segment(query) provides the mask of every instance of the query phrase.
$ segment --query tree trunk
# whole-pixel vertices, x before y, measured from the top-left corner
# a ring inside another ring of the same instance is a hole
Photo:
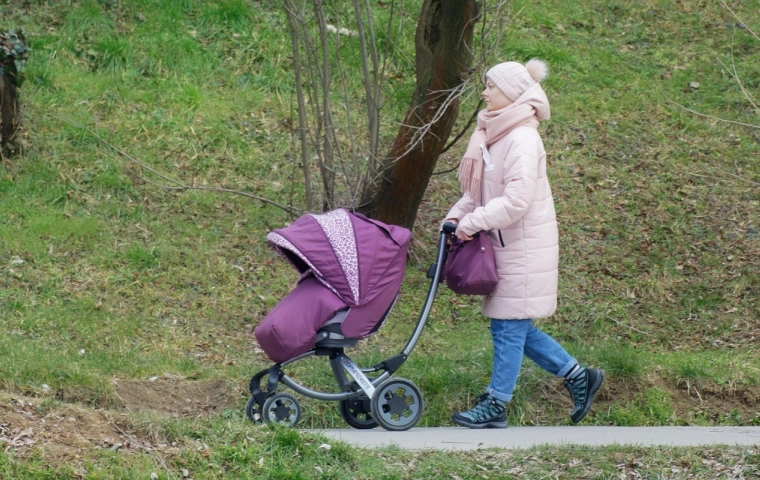
[[[21,124],[22,115],[19,90],[23,80],[21,69],[28,55],[29,49],[25,43],[25,38],[21,30],[7,32],[0,32],[0,158],[14,153],[17,149],[14,141],[17,131]]]
[[[18,92],[11,78],[11,73],[7,71],[4,75],[0,75],[0,148],[2,148],[4,154],[6,149],[13,138],[21,121],[19,105]]]
[[[472,49],[473,32],[480,5],[477,0],[425,0],[416,31],[416,86],[405,121],[399,131],[389,152],[383,161],[378,178],[369,183],[362,196],[361,212],[372,218],[391,224],[400,225],[411,229],[439,155],[445,146],[458,114],[459,108],[460,89],[469,75],[473,58]]]

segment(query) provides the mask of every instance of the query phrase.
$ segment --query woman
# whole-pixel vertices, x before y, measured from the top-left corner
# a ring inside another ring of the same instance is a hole
[[[463,196],[447,214],[447,221],[457,224],[456,237],[469,241],[476,232],[486,231],[494,243],[499,281],[495,291],[483,298],[482,313],[489,318],[494,349],[494,360],[490,384],[472,409],[452,415],[456,424],[471,428],[503,428],[507,426],[505,406],[512,398],[524,355],[552,374],[562,378],[573,399],[572,421],[576,423],[585,417],[603,380],[604,371],[582,367],[551,337],[533,326],[531,319],[549,317],[556,310],[558,267],[558,231],[552,194],[546,174],[546,154],[537,128],[540,120],[550,119],[549,101],[540,83],[549,73],[544,62],[534,59],[526,63],[508,62],[496,65],[487,72],[485,89],[482,94],[487,108],[478,114],[478,122],[460,166],[459,175]]]

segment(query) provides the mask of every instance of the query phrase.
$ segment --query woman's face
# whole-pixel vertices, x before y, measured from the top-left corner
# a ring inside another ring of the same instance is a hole
[[[494,111],[502,109],[512,104],[514,102],[508,98],[491,80],[487,78],[485,88],[481,95],[484,99],[486,103],[486,107],[488,111]]]

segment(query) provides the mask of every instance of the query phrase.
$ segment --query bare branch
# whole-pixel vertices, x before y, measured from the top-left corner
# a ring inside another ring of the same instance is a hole
[[[361,187],[361,170],[358,159],[360,155],[356,140],[355,129],[350,127],[354,125],[352,119],[352,103],[350,97],[350,93],[346,75],[342,63],[338,62],[337,66],[340,79],[341,77],[344,99],[344,109],[346,117],[346,123],[349,127],[345,129],[349,137],[350,151],[349,155],[351,158],[350,162],[346,158],[342,156],[338,158],[338,162],[350,202],[353,205]]]
[[[754,186],[760,186],[760,183],[752,181],[735,174],[720,169],[716,169],[721,173],[727,175],[742,181],[750,184]],[[707,169],[704,170],[707,171]],[[709,172],[712,173],[714,172]]]
[[[322,78],[321,65],[318,60],[319,55],[311,37],[305,29],[306,19],[302,17],[297,16],[301,30],[307,58],[306,63],[309,69],[309,76],[307,74],[309,95],[309,103],[312,112],[311,117],[314,123],[313,127],[309,129],[309,134],[312,147],[316,156],[321,176],[332,169],[325,163],[325,154],[321,140],[323,135],[324,127],[321,105],[321,96],[320,79]]]
[[[737,72],[736,67],[734,60],[733,37],[732,35],[731,58],[732,68],[730,69],[724,64],[716,54],[716,58],[719,63],[723,66],[736,81],[740,89],[744,95],[750,103],[756,110],[760,110],[758,106],[757,102],[753,95],[747,90],[745,88]]]
[[[694,110],[688,108],[676,102],[671,99],[663,93],[661,94],[670,102],[684,110],[689,112],[695,115],[711,119],[717,121],[738,125],[751,128],[760,129],[760,125],[756,125],[724,119],[717,117],[709,115],[703,114]]]
[[[621,326],[629,329],[641,334],[649,336],[650,334],[646,332],[626,324],[615,319],[610,317],[605,317],[617,324]]]
[[[354,0],[354,10],[359,36],[362,60],[364,86],[367,108],[367,119],[370,139],[369,150],[369,167],[370,174],[376,170],[376,160],[378,147],[379,129],[379,105],[377,99],[379,84],[378,80],[379,64],[371,10],[368,4],[366,9],[367,19],[367,32],[365,32],[362,14],[362,5],[360,0]],[[373,78],[370,77],[370,58],[372,63]],[[367,41],[366,35],[369,35],[369,41]],[[370,51],[368,54],[368,46]]]
[[[469,129],[475,121],[483,103],[483,99],[481,98],[467,122],[462,128],[461,130],[449,144],[442,150],[441,154],[445,153],[457,143],[461,138],[465,134],[469,131]]]
[[[138,160],[104,139],[91,129],[85,126],[59,116],[55,115],[56,118],[68,124],[87,132],[109,149],[116,152],[121,156],[140,168],[149,171],[172,185],[166,185],[155,182],[141,175],[135,170],[125,167],[143,181],[163,189],[179,191],[194,190],[204,190],[239,195],[254,199],[277,207],[292,215],[298,215],[304,212],[300,209],[286,205],[243,191],[222,187],[216,187],[188,185],[178,180],[161,173],[144,163]]]
[[[511,4],[510,0],[499,0],[496,4],[487,8],[478,18],[482,19],[481,32],[482,41],[481,52],[481,70],[485,69],[485,66],[492,62],[492,58],[500,45],[506,28],[506,23],[512,18],[509,9]],[[446,94],[447,97],[434,113],[432,119],[421,126],[413,126],[406,124],[399,124],[400,127],[409,129],[414,131],[412,138],[404,152],[394,158],[386,159],[390,164],[399,160],[419,146],[423,139],[437,121],[441,118],[452,103],[458,101],[463,104],[472,94],[478,94],[476,85],[480,83],[480,77],[474,80],[471,76],[458,87],[447,91],[433,92],[440,94]],[[475,120],[482,104],[482,100],[480,100],[467,123],[452,141],[443,149],[442,154],[449,150],[459,139],[467,133]],[[456,170],[456,166],[450,169],[433,173],[433,175],[439,175]],[[493,12],[490,22],[486,17],[486,12]],[[373,182],[379,178],[379,174],[372,179]]]
[[[725,1],[726,0],[721,0],[722,5],[728,10],[729,10],[734,17],[747,31],[759,41],[760,41],[760,36],[759,36],[745,24],[742,20],[728,5]]]
[[[430,130],[445,113],[449,106],[460,98],[465,90],[466,82],[455,88],[445,91],[432,92],[439,94],[446,94],[446,98],[435,112],[431,120],[420,126],[414,126],[405,124],[401,124],[403,127],[414,131],[411,139],[405,151],[404,151],[393,159],[389,159],[391,162],[396,161],[406,155],[419,146]]]
[[[429,131],[444,114],[451,104],[464,98],[466,99],[476,91],[470,87],[471,81],[467,80],[456,88],[434,92],[432,93],[441,94],[447,94],[446,98],[434,113],[433,118],[423,125],[419,126],[413,126],[405,124],[399,124],[400,126],[414,131],[412,138],[406,150],[396,157],[388,160],[392,162],[403,157],[419,146],[425,136]],[[467,131],[464,129],[457,139]],[[477,117],[477,109],[473,116]],[[451,145],[449,143],[447,150]],[[470,121],[468,125],[472,125]]]
[[[334,201],[334,175],[331,171],[334,151],[339,145],[335,141],[335,125],[332,116],[332,110],[330,94],[330,85],[331,81],[327,35],[327,26],[323,8],[323,0],[314,0],[314,10],[320,37],[322,51],[321,76],[322,98],[322,119],[324,127],[324,135],[322,139],[324,155],[323,184],[324,193],[323,204],[323,209],[328,210],[332,208]]]
[[[311,188],[311,177],[309,167],[307,136],[305,100],[302,86],[300,54],[297,25],[295,14],[295,7],[292,3],[292,0],[287,0],[285,8],[290,26],[294,65],[294,69],[299,121],[299,135],[301,150],[301,159],[304,178],[306,201],[306,206],[308,211],[312,211],[312,204],[313,200]]]

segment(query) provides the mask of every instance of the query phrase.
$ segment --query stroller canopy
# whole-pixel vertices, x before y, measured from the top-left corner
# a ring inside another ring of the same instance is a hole
[[[338,319],[340,334],[346,338],[362,338],[374,332],[382,325],[396,298],[405,273],[407,248],[411,234],[408,229],[389,225],[340,209],[319,215],[305,214],[288,227],[275,230],[268,235],[267,242],[302,274],[296,288],[274,307],[256,329],[255,334],[260,345],[273,361],[282,362],[315,348],[317,332],[327,323]]]
[[[300,272],[303,278],[312,275],[335,294],[349,307],[359,307],[369,303],[388,289],[394,289],[394,298],[403,280],[406,266],[406,255],[411,232],[407,229],[370,219],[360,214],[352,214],[343,208],[322,214],[306,214],[287,227],[275,230],[267,236],[268,243]],[[387,303],[382,309],[388,309]]]

